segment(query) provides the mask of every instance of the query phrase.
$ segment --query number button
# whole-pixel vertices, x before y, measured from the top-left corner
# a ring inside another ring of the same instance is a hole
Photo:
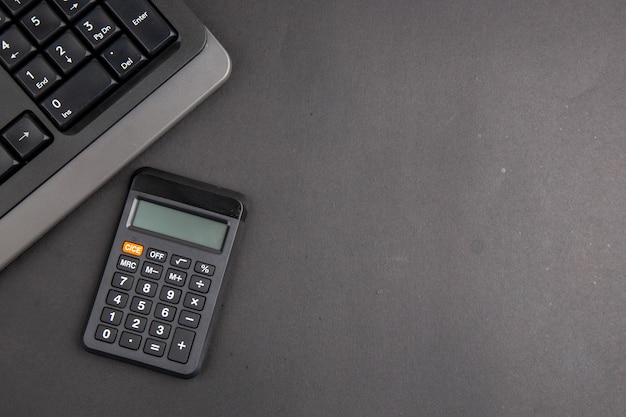
[[[163,323],[157,321],[153,321],[150,326],[149,331],[149,335],[163,339],[168,339],[171,329],[171,325]]]
[[[145,280],[138,280],[136,291],[139,294],[151,297],[153,297],[156,293],[158,285],[157,284],[153,282],[149,282]]]
[[[46,61],[41,55],[38,55],[16,73],[16,77],[22,86],[32,98],[37,98],[53,87],[57,83],[62,79],[51,66]]]
[[[179,301],[182,294],[181,290],[170,287],[163,286],[161,290],[159,298],[160,300],[168,302],[173,304],[177,304]]]
[[[203,309],[205,304],[206,298],[202,296],[190,293],[187,293],[185,297],[183,305],[188,308],[200,311]]]
[[[138,350],[141,342],[141,336],[127,332],[122,332],[119,343],[120,346],[133,350]]]
[[[78,21],[77,27],[79,31],[90,45],[94,48],[98,48],[102,46],[116,34],[120,31],[119,27],[111,17],[99,6],[94,9],[85,17]]]
[[[10,21],[9,17],[8,16],[4,11],[3,9],[0,9],[0,30],[2,30]]]
[[[126,290],[131,290],[134,279],[133,276],[117,272],[113,276],[112,282],[112,286],[118,288]]]
[[[130,314],[129,314],[125,322],[125,329],[136,331],[140,333],[144,331],[147,323],[147,319],[145,318]]]
[[[19,14],[23,9],[27,8],[30,4],[34,2],[36,0],[1,0],[1,1],[10,11],[13,15]]]
[[[46,50],[47,55],[52,59],[65,76],[70,73],[89,57],[90,53],[71,31],[67,31],[50,45]]]
[[[102,325],[98,325],[95,336],[96,339],[108,343],[114,343],[117,333],[117,329]]]
[[[105,307],[102,312],[101,317],[102,322],[117,326],[121,323],[123,312],[111,308]]]
[[[69,20],[74,17],[88,6],[94,3],[96,0],[53,0]]]
[[[44,2],[38,5],[21,19],[21,22],[24,27],[40,45],[44,44],[66,25],[63,22],[54,12],[47,3]]]
[[[128,295],[114,290],[110,290],[107,296],[106,303],[109,305],[115,306],[120,308],[124,308],[126,306],[128,299]]]
[[[132,302],[131,300],[130,310],[134,312],[147,315],[150,311],[151,309],[152,301],[140,298],[141,297],[133,297]]]
[[[157,304],[154,315],[156,318],[164,320],[169,322],[173,321],[174,317],[176,313],[176,308],[162,304]]]
[[[13,26],[8,29],[0,35],[0,61],[10,71],[14,69],[26,59],[30,55],[35,51],[34,47],[19,30],[17,27]]]

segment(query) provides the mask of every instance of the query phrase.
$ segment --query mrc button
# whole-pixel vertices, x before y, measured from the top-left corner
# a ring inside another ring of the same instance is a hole
[[[118,260],[117,267],[120,270],[133,273],[137,271],[139,263],[139,260],[135,258],[129,256],[121,255]]]

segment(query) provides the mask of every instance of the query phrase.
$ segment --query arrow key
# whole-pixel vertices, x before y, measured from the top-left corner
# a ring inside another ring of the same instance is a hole
[[[27,113],[23,113],[7,128],[0,133],[0,137],[4,140],[21,159],[27,161],[31,159],[43,149],[51,143],[53,138],[41,124],[37,120],[34,115]]]
[[[51,44],[46,50],[47,55],[51,58],[62,72],[64,76],[71,72],[90,56],[90,52],[84,46],[80,40],[70,31],[67,31]]]
[[[22,86],[32,98],[37,99],[52,88],[61,78],[57,73],[45,60],[41,55],[37,55],[36,57],[14,74],[15,76]]]
[[[34,46],[30,43],[17,27],[13,26],[8,29],[0,35],[0,61],[5,67],[7,69],[11,71],[24,61],[28,56],[32,54],[35,50]]]

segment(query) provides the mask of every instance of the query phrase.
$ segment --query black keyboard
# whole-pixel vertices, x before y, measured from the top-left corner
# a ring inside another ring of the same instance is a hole
[[[92,191],[222,83],[230,73],[229,57],[206,28],[182,1],[146,0],[0,0],[0,140],[0,233],[8,215],[21,210],[20,206],[43,186],[57,179],[57,174],[74,166],[83,158],[95,152],[99,140],[124,126],[133,127],[133,139],[140,144],[131,149],[124,144],[107,148],[110,155],[99,155],[103,165],[109,165],[93,179]],[[84,191],[79,195],[70,195],[71,203],[52,218],[46,228],[53,224],[85,197]],[[174,104],[167,102],[172,93],[162,93],[175,84],[180,85],[174,92],[183,98],[172,98]],[[73,194],[71,185],[66,181],[55,193]],[[85,167],[72,170],[72,175],[90,175]],[[163,95],[163,110],[158,102],[146,98]],[[41,230],[29,230],[28,235],[41,235]],[[3,265],[3,249],[0,245],[0,269]],[[180,79],[187,71],[190,82]],[[136,128],[146,124],[145,134]],[[203,67],[204,78],[196,76]],[[55,204],[46,199],[38,204]],[[159,118],[155,127],[154,114]]]

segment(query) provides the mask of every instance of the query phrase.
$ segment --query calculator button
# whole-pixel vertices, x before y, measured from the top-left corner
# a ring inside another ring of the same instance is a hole
[[[152,302],[153,301],[145,299],[138,297],[133,297],[133,298],[130,305],[130,310],[137,313],[144,314],[146,315],[150,313]]]
[[[171,269],[168,269],[166,275],[165,281],[168,283],[181,287],[184,286],[187,274],[185,272]]]
[[[171,265],[180,268],[185,269],[189,269],[191,265],[191,259],[177,255],[173,255],[170,261]]]
[[[29,56],[35,51],[34,47],[19,30],[16,26],[12,26],[0,35],[0,62],[9,70],[13,70]]]
[[[96,2],[94,0],[53,0],[67,18],[70,19],[74,17],[88,6]]]
[[[112,286],[118,288],[126,290],[131,290],[134,279],[134,277],[130,275],[117,272],[113,275]]]
[[[149,335],[163,339],[168,339],[171,329],[171,325],[163,323],[157,321],[153,321],[150,326],[149,331]]]
[[[118,260],[117,265],[117,269],[128,272],[133,273],[137,271],[139,264],[139,260],[135,258],[123,255],[121,255]]]
[[[152,248],[147,249],[146,257],[147,259],[152,260],[158,262],[165,262],[165,261],[167,257],[167,252]]]
[[[139,257],[143,254],[144,247],[141,245],[133,242],[127,241],[125,241],[122,246],[122,252],[126,253],[126,254],[134,256]]]
[[[106,301],[107,304],[121,308],[123,308],[126,306],[128,299],[128,294],[113,290],[109,290]]]
[[[182,292],[181,290],[175,288],[164,286],[161,290],[159,297],[160,300],[174,304],[177,304],[181,298]]]
[[[108,343],[114,343],[117,333],[117,329],[103,325],[98,325],[95,336],[96,339]]]
[[[29,160],[52,142],[52,136],[41,125],[34,116],[29,113],[24,113],[5,130],[0,135],[5,142],[9,145],[22,160]]]
[[[185,297],[183,305],[188,308],[195,310],[201,311],[204,307],[206,299],[205,297],[191,293],[187,293]]]
[[[171,345],[168,355],[168,359],[176,362],[183,363],[187,363],[193,342],[195,337],[195,333],[189,330],[177,328],[174,334]]]
[[[127,332],[122,332],[119,343],[120,346],[130,349],[135,350],[139,349],[141,341],[141,336]]]
[[[131,2],[124,0],[108,0],[107,3],[129,32],[131,32],[150,55],[154,55],[173,40],[177,35],[147,0],[138,0]]]
[[[21,20],[23,26],[37,42],[41,46],[49,40],[65,26],[63,22],[47,3],[42,2],[24,16]]]
[[[194,268],[195,272],[208,276],[210,276],[214,275],[215,271],[215,266],[204,262],[196,262],[195,266]]]
[[[211,280],[207,278],[195,275],[193,275],[190,280],[189,287],[192,290],[197,291],[203,293],[208,293],[211,284]]]
[[[154,294],[155,296],[157,290],[158,284],[141,279],[137,281],[136,292],[136,293],[142,295],[150,297],[154,297]]]
[[[103,51],[101,56],[120,80],[124,80],[143,65],[148,60],[130,40],[127,36],[123,35]]]
[[[158,303],[156,307],[154,315],[156,318],[168,321],[169,322],[173,321],[174,317],[176,313],[176,308],[174,307]]]
[[[120,31],[120,29],[113,19],[99,6],[98,6],[83,18],[80,18],[76,26],[87,42],[94,48],[98,48],[102,46],[106,43]]]
[[[132,314],[129,314],[125,322],[125,327],[129,330],[133,330],[141,333],[142,332],[144,331],[147,323],[147,319],[142,317],[137,316]]]
[[[160,278],[162,274],[163,268],[161,265],[155,264],[148,262],[144,262],[142,269],[141,275],[145,277],[151,278],[156,280],[160,279]]]
[[[116,310],[111,308],[105,307],[102,312],[101,317],[101,321],[105,323],[111,324],[116,326],[120,324],[122,319],[123,313],[122,311]]]
[[[178,323],[187,327],[193,328],[197,328],[199,324],[200,318],[200,314],[195,313],[188,311],[183,310],[180,315],[179,318]]]
[[[163,342],[153,339],[147,338],[144,348],[144,352],[151,355],[159,357],[163,356],[167,345]]]

